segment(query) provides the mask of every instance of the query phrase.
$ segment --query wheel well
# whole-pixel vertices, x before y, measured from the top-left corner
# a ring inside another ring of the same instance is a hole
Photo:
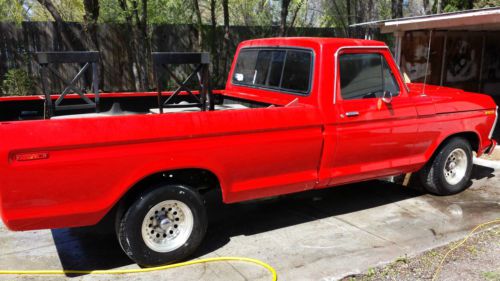
[[[479,150],[480,141],[478,136],[476,133],[472,132],[462,132],[464,133],[460,133],[449,136],[446,140],[447,140],[453,137],[462,137],[466,139],[469,143],[470,144],[473,151],[478,152]]]
[[[215,189],[220,187],[219,181],[216,175],[209,170],[201,169],[191,169],[183,169],[162,171],[148,176],[144,178],[137,183],[125,194],[134,193],[157,183],[176,184],[184,184],[194,188],[203,194],[209,190]]]
[[[209,170],[192,168],[190,169],[186,169],[168,170],[155,173],[144,178],[132,186],[121,198],[105,216],[100,223],[107,224],[103,221],[113,222],[123,214],[125,210],[129,207],[142,192],[152,186],[159,183],[170,184],[183,184],[194,188],[203,195],[208,192],[214,190],[220,191],[220,183],[216,175]]]
[[[445,145],[447,141],[448,141],[453,138],[457,137],[461,137],[465,139],[470,143],[472,150],[476,152],[476,154],[479,150],[479,142],[480,144],[479,138],[477,134],[473,132],[460,132],[462,133],[458,133],[451,135],[444,139],[438,147],[433,154],[435,154],[440,151],[441,147]]]

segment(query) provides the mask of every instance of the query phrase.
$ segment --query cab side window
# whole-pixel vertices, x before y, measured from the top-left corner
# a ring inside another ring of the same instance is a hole
[[[394,97],[400,94],[400,90],[394,77],[384,57],[380,54],[342,54],[339,58],[339,71],[340,77],[341,95],[344,100],[372,98],[379,98],[383,96],[384,91],[390,91]]]

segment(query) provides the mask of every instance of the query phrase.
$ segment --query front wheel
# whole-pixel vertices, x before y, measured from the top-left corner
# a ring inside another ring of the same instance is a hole
[[[155,266],[174,262],[185,258],[194,252],[203,239],[207,226],[207,218],[203,201],[199,193],[188,187],[180,185],[164,185],[153,188],[139,197],[124,214],[119,223],[117,234],[121,247],[128,256],[138,264],[146,266]]]
[[[457,137],[449,140],[443,145],[437,153],[426,165],[419,173],[421,182],[422,184],[428,192],[438,195],[448,195],[457,193],[462,191],[468,187],[470,181],[472,169],[472,150],[469,142],[465,139]]]

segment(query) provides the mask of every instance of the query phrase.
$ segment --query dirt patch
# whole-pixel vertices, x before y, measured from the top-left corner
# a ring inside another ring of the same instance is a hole
[[[473,281],[477,280],[488,281],[500,281],[500,225],[476,234],[469,238],[464,244],[448,255],[441,268],[436,280],[466,280]],[[400,281],[411,280],[432,280],[438,265],[446,253],[453,247],[462,241],[460,240],[439,248],[430,250],[412,258],[404,257],[400,257],[388,265],[376,268],[371,268],[363,274],[359,275],[348,276],[342,279],[342,281],[352,281],[359,280],[363,281],[386,280],[396,280]]]

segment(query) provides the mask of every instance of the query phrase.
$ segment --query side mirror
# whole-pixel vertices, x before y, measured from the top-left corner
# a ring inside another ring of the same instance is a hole
[[[384,103],[389,104],[392,102],[393,98],[393,96],[391,92],[389,91],[384,91],[383,94],[382,98],[381,98]]]

